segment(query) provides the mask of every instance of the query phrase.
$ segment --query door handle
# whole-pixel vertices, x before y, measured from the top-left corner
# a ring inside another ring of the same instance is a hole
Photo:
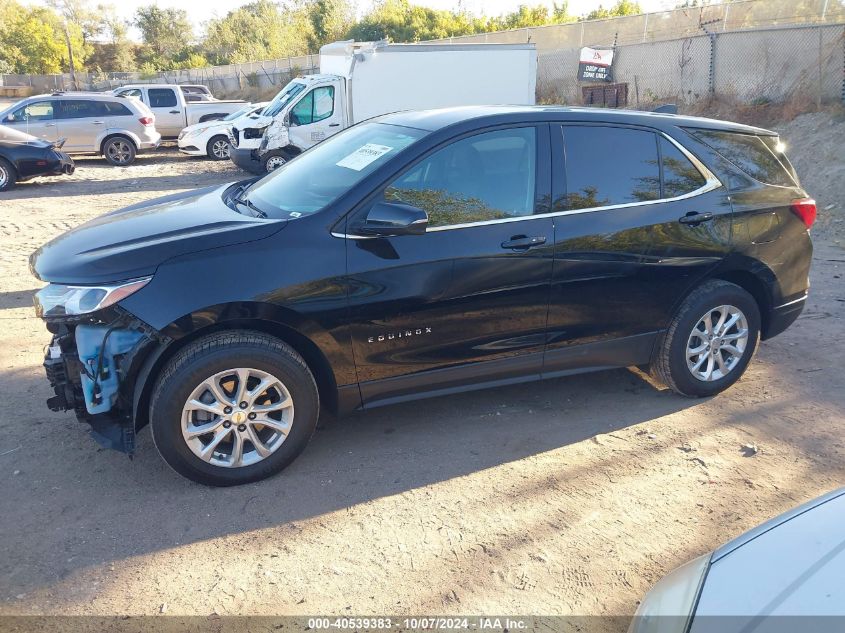
[[[93,121],[92,124],[97,125],[102,125],[105,123],[102,121]]]
[[[178,114],[181,112],[178,110],[172,110],[168,112],[171,114]]]
[[[697,225],[703,222],[711,221],[715,217],[713,213],[709,212],[700,213],[696,212],[690,212],[678,219],[680,223],[688,225]]]
[[[516,236],[512,236],[510,240],[502,242],[501,247],[505,249],[526,250],[546,243],[546,236],[536,236],[530,237],[523,235],[518,235]]]
[[[46,126],[44,127],[54,127],[57,125],[53,123],[48,123],[44,125]]]
[[[341,124],[337,123],[333,123],[329,124],[329,127],[337,127]]]

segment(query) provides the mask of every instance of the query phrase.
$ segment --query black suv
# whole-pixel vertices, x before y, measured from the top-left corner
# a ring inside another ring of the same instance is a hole
[[[161,198],[104,215],[44,245],[30,258],[33,273],[49,284],[36,295],[36,309],[53,335],[44,364],[56,395],[47,402],[51,410],[74,410],[103,444],[132,452],[136,430],[149,423],[161,456],[179,473],[202,483],[226,486],[260,479],[280,471],[301,452],[313,433],[321,407],[335,414],[414,398],[614,367],[646,366],[676,393],[707,397],[726,389],[743,374],[759,342],[783,331],[801,313],[807,294],[815,203],[806,197],[775,133],[727,122],[662,114],[551,107],[474,107],[392,114],[353,127],[320,144],[266,177]]]

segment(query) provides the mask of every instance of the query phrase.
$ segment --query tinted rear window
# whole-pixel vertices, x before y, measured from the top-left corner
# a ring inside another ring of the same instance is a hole
[[[692,134],[711,147],[741,170],[753,178],[763,183],[782,186],[795,186],[795,181],[790,173],[771,150],[763,138],[755,135],[729,132],[706,130],[689,130]]]
[[[660,176],[656,137],[652,132],[622,128],[591,126],[564,126],[564,139],[566,162],[567,209],[580,209],[655,200],[660,198]]]

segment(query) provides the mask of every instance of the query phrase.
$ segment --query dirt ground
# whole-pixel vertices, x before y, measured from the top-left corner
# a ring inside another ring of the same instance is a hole
[[[130,169],[111,168],[94,159],[79,158],[76,175],[24,184],[0,199],[0,472],[3,484],[0,518],[0,614],[340,614],[631,614],[643,594],[662,574],[770,517],[845,483],[845,356],[845,301],[842,199],[845,124],[830,115],[809,115],[784,127],[795,164],[820,207],[810,300],[800,320],[784,334],[764,344],[741,383],[714,399],[690,400],[657,389],[628,369],[397,405],[355,415],[319,429],[307,451],[281,476],[235,489],[207,489],[176,476],[157,455],[148,431],[140,433],[136,458],[98,448],[72,414],[51,413],[44,403],[50,392],[40,364],[48,334],[32,310],[31,295],[41,284],[28,274],[27,257],[41,243],[96,215],[133,202],[239,177],[231,164],[186,158],[171,150],[144,155]],[[747,457],[740,447],[752,443],[760,450]]]

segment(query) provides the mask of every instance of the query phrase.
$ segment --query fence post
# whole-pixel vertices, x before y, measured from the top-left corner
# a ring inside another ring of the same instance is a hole
[[[820,25],[818,28],[819,39],[818,56],[818,83],[817,106],[817,110],[821,109],[823,86],[823,33],[822,28]]]
[[[709,33],[710,47],[709,79],[709,92],[711,97],[715,97],[715,71],[716,37],[717,39],[716,33]]]

